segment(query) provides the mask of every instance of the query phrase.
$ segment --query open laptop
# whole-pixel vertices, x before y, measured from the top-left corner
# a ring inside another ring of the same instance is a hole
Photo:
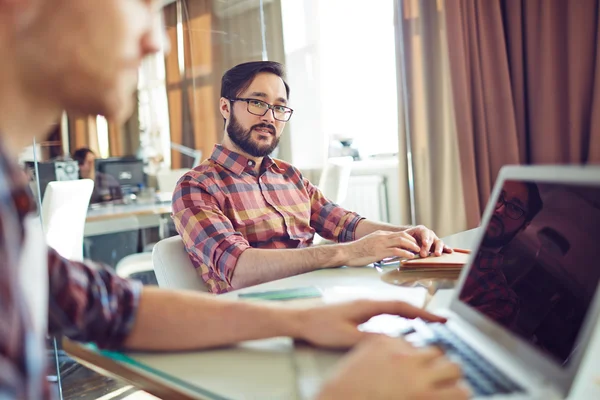
[[[511,166],[502,169],[484,214],[474,250],[458,281],[449,309],[440,313],[448,317],[447,324],[432,324],[418,320],[410,322],[399,334],[416,346],[435,345],[442,347],[448,356],[462,365],[466,381],[477,398],[563,398],[567,396],[598,321],[600,310],[600,168],[595,167]],[[296,351],[295,358],[300,396],[311,395],[341,356],[335,352]]]

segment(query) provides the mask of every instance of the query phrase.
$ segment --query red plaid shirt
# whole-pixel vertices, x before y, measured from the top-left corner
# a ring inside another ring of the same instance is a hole
[[[191,260],[212,292],[221,293],[231,289],[231,281],[237,261],[243,251],[251,247],[266,249],[301,248],[311,245],[315,232],[327,239],[339,242],[354,241],[354,231],[361,217],[340,207],[325,198],[321,191],[304,178],[296,168],[286,162],[264,157],[259,174],[254,173],[254,162],[239,154],[230,151],[220,145],[216,145],[210,158],[181,178],[175,190],[173,200],[173,218],[177,229],[183,240]]]
[[[460,295],[460,299],[497,322],[509,327],[516,317],[518,312],[518,298],[515,292],[510,288],[502,271],[503,255],[483,250],[480,251],[468,276]]]
[[[24,398],[37,399],[50,397],[46,381],[46,355],[40,345],[44,339],[34,337],[32,316],[19,281],[19,263],[22,253],[25,235],[24,223],[25,217],[37,208],[29,190],[28,182],[22,170],[8,160],[0,145],[0,399],[11,398]],[[52,335],[64,335],[77,340],[94,342],[103,347],[115,348],[121,345],[132,325],[139,297],[140,285],[122,279],[106,268],[68,261],[49,248],[47,253],[49,285],[48,333]]]

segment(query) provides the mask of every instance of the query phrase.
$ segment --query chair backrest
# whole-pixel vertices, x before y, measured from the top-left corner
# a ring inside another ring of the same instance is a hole
[[[158,190],[163,193],[173,193],[176,186],[177,182],[183,175],[189,171],[189,169],[176,169],[172,170],[168,169],[166,170],[159,170],[156,175],[157,178]]]
[[[55,181],[49,182],[44,193],[41,212],[43,227],[47,243],[52,247],[62,256],[70,260],[83,261],[83,243],[85,222],[88,208],[94,185],[94,181],[86,179],[69,181]]]
[[[321,175],[318,186],[319,188],[327,198],[337,204],[339,204],[344,201],[347,195],[350,176],[352,168],[353,158],[349,156],[347,157],[333,157],[328,159]]]
[[[208,288],[192,264],[186,251],[182,240],[180,236],[174,236],[160,241],[154,246],[152,257],[156,278],[160,287],[172,289],[184,289],[208,292]]]

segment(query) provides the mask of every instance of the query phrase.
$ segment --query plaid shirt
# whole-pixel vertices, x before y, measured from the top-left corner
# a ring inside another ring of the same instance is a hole
[[[303,248],[311,245],[315,232],[327,239],[339,242],[354,241],[354,231],[361,217],[340,207],[325,198],[322,192],[305,179],[297,169],[283,161],[264,157],[259,174],[254,173],[254,162],[239,154],[230,151],[220,145],[216,145],[210,158],[181,178],[176,187],[173,198],[173,217],[177,230],[181,236],[192,262],[213,293],[222,293],[231,289],[231,281],[237,261],[243,251],[251,247],[267,249]]]
[[[20,398],[37,399],[50,397],[46,379],[46,355],[42,345],[44,338],[34,335],[34,313],[30,310],[20,283],[20,261],[25,241],[24,219],[36,209],[25,173],[8,159],[0,145],[0,398]],[[51,249],[47,249],[49,287],[48,308],[48,332],[52,335],[65,335],[77,340],[96,342],[99,346],[112,348],[119,347],[131,329],[141,286],[121,279],[109,270],[101,267],[68,261]],[[46,251],[45,243],[38,244]]]
[[[460,299],[497,322],[506,326],[510,326],[518,314],[518,298],[515,292],[510,288],[504,275],[501,269],[503,262],[503,255],[483,250],[479,252],[461,293]]]

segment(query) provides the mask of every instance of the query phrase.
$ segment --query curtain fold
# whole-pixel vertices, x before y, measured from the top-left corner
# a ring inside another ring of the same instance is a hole
[[[456,137],[453,104],[451,93],[443,2],[425,0],[403,0],[399,9],[401,20],[400,24],[403,54],[398,63],[405,73],[407,103],[402,106],[407,108],[405,118],[401,111],[400,137],[401,173],[408,173],[408,169],[403,167],[411,161],[407,156],[406,148],[409,143],[414,173],[414,207],[417,224],[423,224],[434,230],[440,237],[464,230],[466,226],[466,219]],[[401,194],[401,198],[407,198],[407,187]]]
[[[567,1],[563,0],[446,0],[446,19],[450,66],[461,166],[464,195],[468,205],[467,218],[469,227],[477,226],[500,168],[507,164],[575,163],[600,162],[599,90],[598,57],[599,20],[598,0]]]

